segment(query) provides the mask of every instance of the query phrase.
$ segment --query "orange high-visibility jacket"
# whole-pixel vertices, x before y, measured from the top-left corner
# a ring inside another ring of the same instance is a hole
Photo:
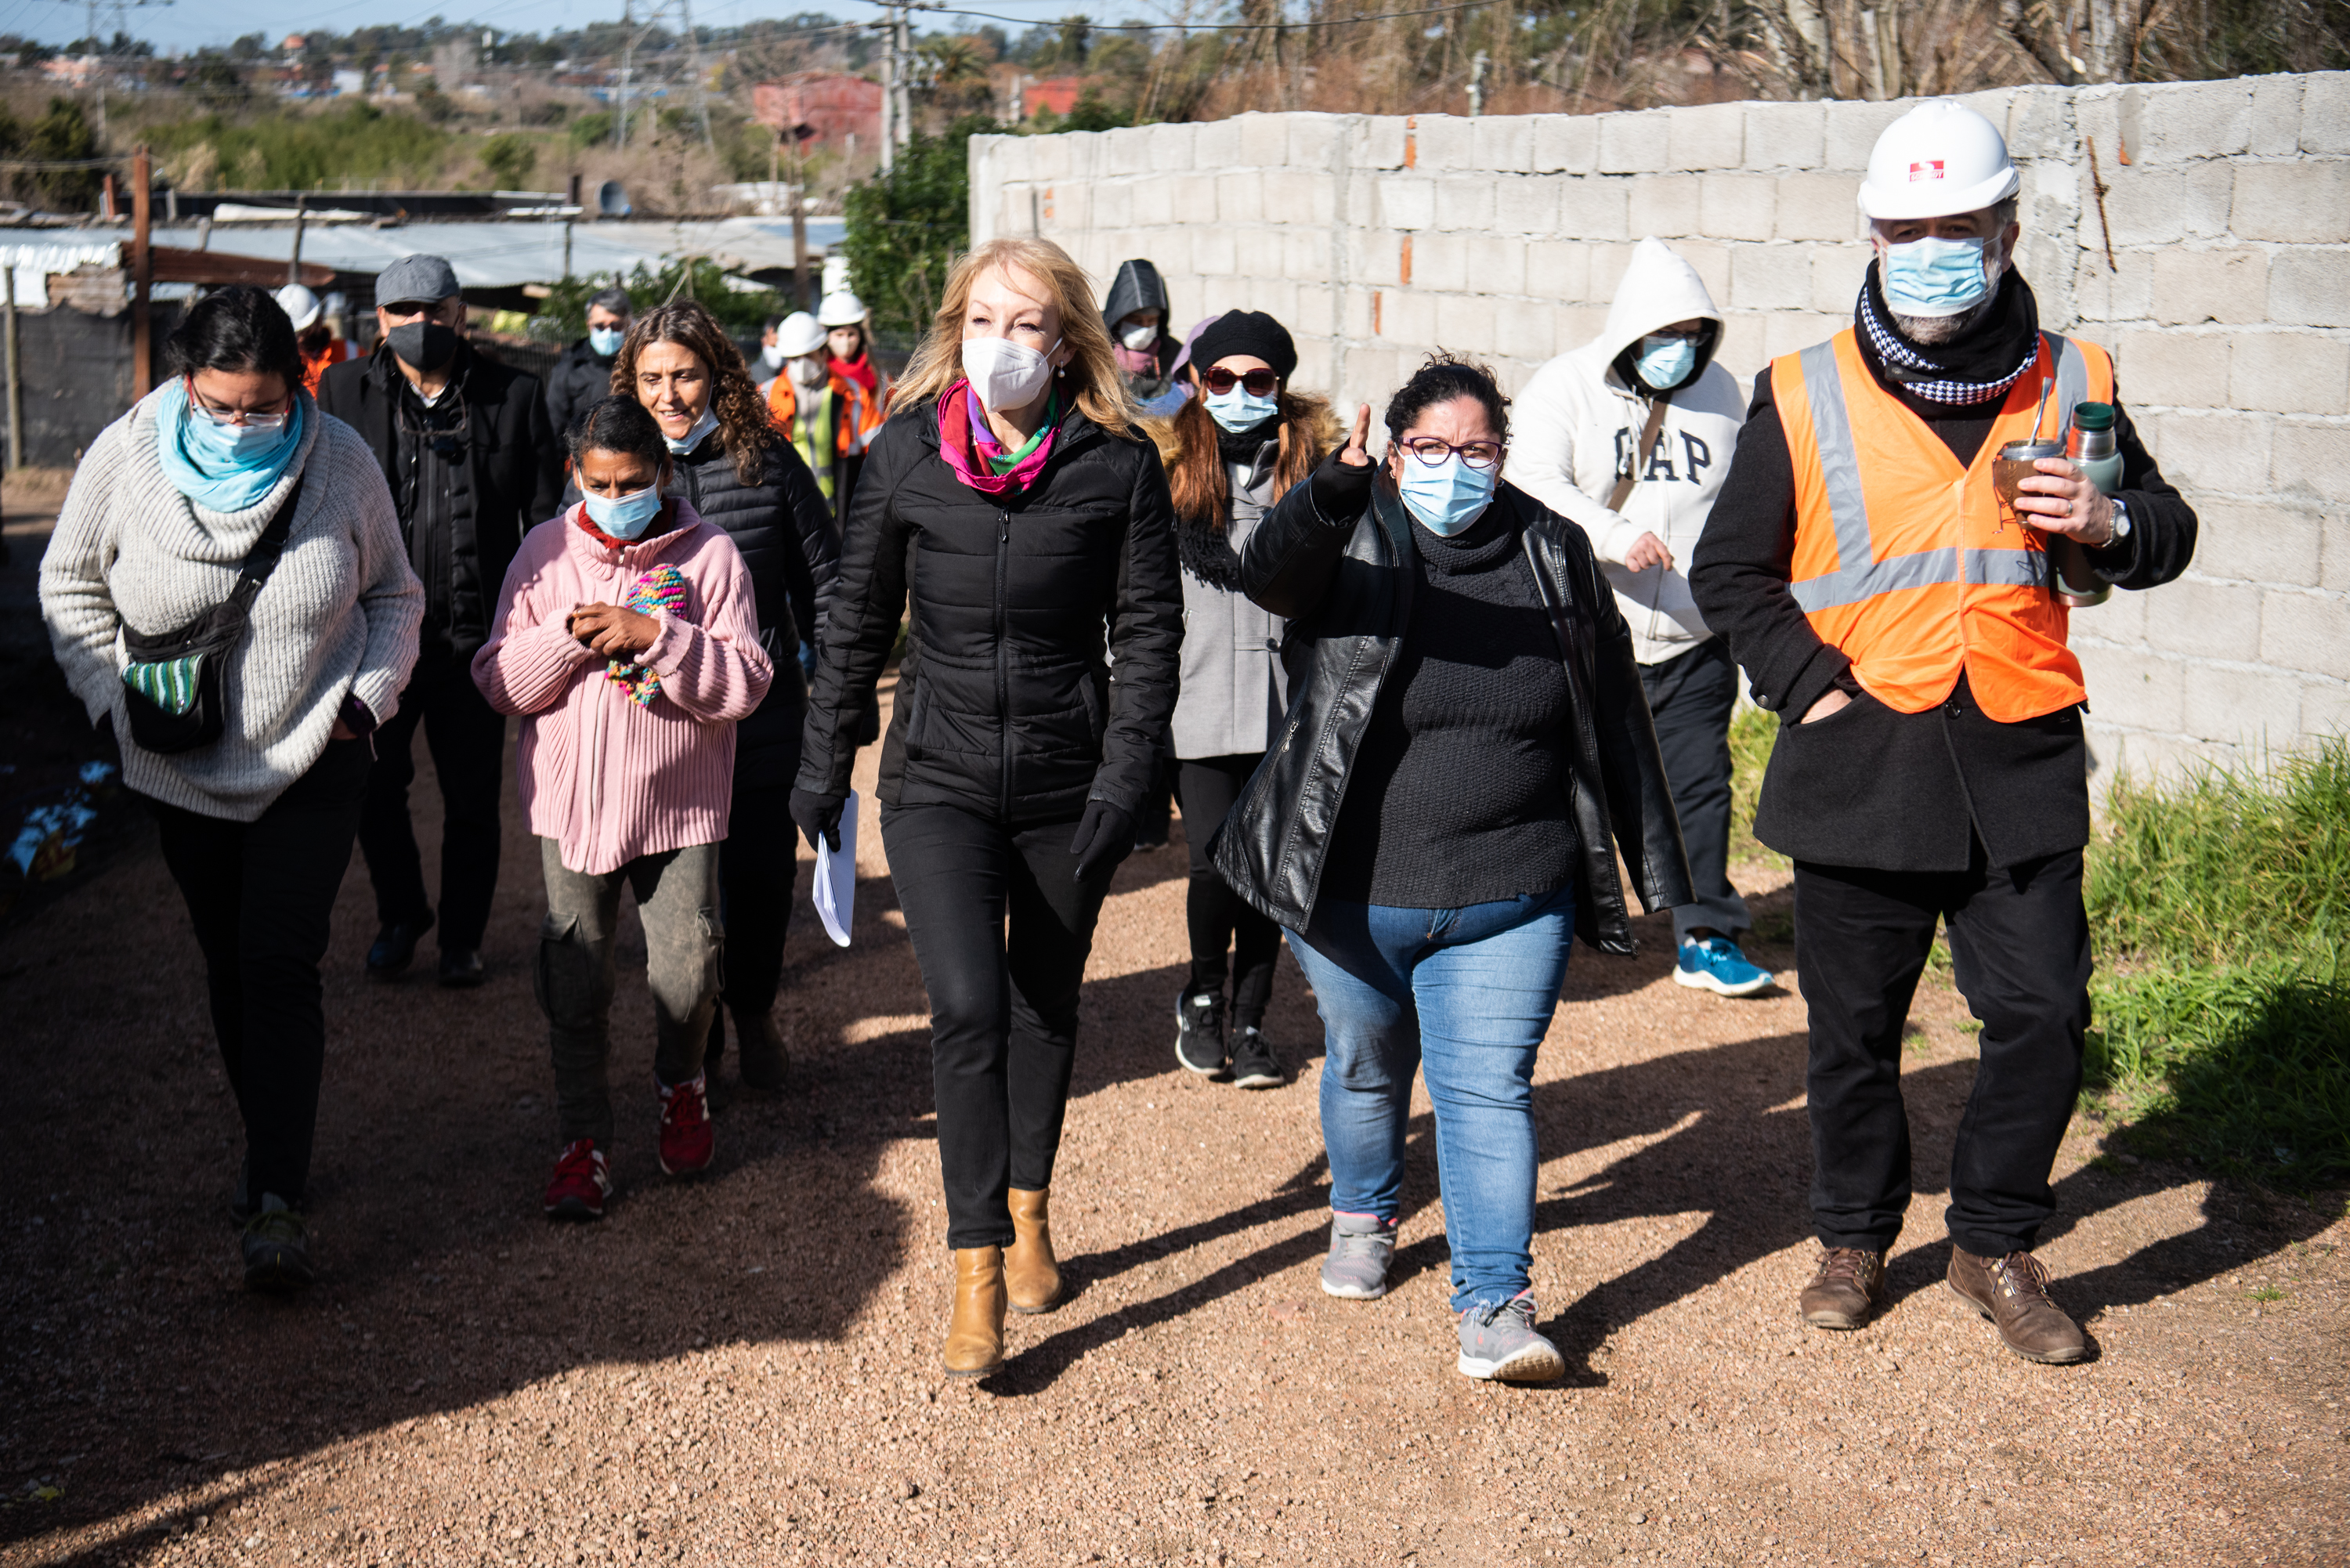
[[[1825,342],[1773,360],[1772,389],[1794,471],[1796,518],[1790,589],[1818,636],[1847,655],[1859,685],[1896,711],[1919,713],[1948,698],[1963,670],[1981,711],[1998,722],[2015,722],[2077,704],[2086,697],[2079,661],[2067,646],[2068,611],[2054,595],[2053,564],[2039,532],[2003,515],[1992,486],[1992,462],[2003,443],[2032,439],[2043,389],[2053,380],[2042,431],[2064,440],[2079,401],[2113,401],[2113,361],[2096,345],[2043,332],[2040,358],[2010,391],[1972,462],[1962,469],[1944,441],[1879,384],[1864,361],[1852,327]]]

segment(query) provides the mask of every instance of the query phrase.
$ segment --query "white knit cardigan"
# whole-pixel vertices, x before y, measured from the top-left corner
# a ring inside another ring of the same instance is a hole
[[[359,435],[306,395],[302,454],[267,494],[247,510],[222,514],[194,504],[165,477],[157,450],[158,390],[99,433],[78,465],[40,568],[40,600],[57,662],[95,723],[110,713],[130,789],[206,816],[252,822],[322,756],[346,695],[354,693],[381,721],[392,715],[415,659],[425,593],[409,566],[393,502],[377,461]],[[229,655],[224,671],[227,730],[214,744],[168,757],[144,752],[132,742],[123,709],[124,625],[151,635],[172,631],[228,599],[245,557],[299,474],[309,474],[281,558],[254,604],[248,631]]]

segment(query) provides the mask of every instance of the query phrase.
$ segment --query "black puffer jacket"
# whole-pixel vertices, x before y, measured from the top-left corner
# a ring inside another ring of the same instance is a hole
[[[563,472],[557,442],[547,425],[537,378],[498,363],[461,341],[450,372],[466,410],[464,440],[471,468],[466,507],[451,520],[446,636],[456,657],[469,659],[488,638],[489,608],[526,531],[556,512]],[[387,343],[368,357],[332,366],[320,379],[317,400],[322,410],[351,425],[370,446],[395,496],[402,491],[397,421],[404,379]]]
[[[588,338],[583,337],[567,348],[549,369],[545,398],[552,429],[560,437],[573,418],[610,393],[610,378],[617,358],[596,356]]]
[[[1148,784],[1176,696],[1182,611],[1170,503],[1159,454],[1147,439],[1112,436],[1073,410],[1060,421],[1045,470],[1025,493],[988,496],[963,484],[941,455],[936,404],[925,400],[893,416],[873,441],[848,519],[838,588],[821,649],[797,788],[837,799],[847,792],[857,719],[886,661],[910,597],[910,625],[881,767],[880,799],[888,805],[951,804],[1005,823],[1076,819],[1092,797],[1134,811]]]
[[[770,448],[764,479],[756,485],[744,485],[715,431],[677,462],[671,493],[685,496],[702,520],[725,530],[742,556],[753,580],[760,639],[775,668],[775,678],[759,709],[738,726],[734,779],[737,789],[787,789],[797,769],[806,691],[796,653],[801,639],[815,641],[832,597],[838,566],[838,543],[829,506],[798,452],[780,440]],[[575,483],[565,490],[567,507],[580,498]]]
[[[1329,844],[1364,736],[1409,621],[1417,576],[1401,552],[1412,549],[1409,522],[1388,483],[1375,485],[1370,504],[1354,515],[1326,518],[1316,502],[1321,483],[1295,486],[1249,535],[1241,556],[1243,588],[1256,604],[1290,621],[1283,649],[1293,695],[1275,745],[1250,780],[1211,847],[1218,870],[1243,898],[1284,928],[1303,931],[1311,921]],[[1492,504],[1510,508],[1564,652],[1575,722],[1570,763],[1570,801],[1581,843],[1575,897],[1576,937],[1607,952],[1628,954],[1635,949],[1616,858],[1619,847],[1647,910],[1691,901],[1690,873],[1627,627],[1582,530],[1504,483]]]

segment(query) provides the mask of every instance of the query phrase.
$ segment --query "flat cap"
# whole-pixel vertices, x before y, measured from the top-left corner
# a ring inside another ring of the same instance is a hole
[[[398,259],[378,274],[374,296],[379,306],[402,302],[435,302],[459,295],[461,288],[452,266],[444,257],[429,254],[412,254]]]

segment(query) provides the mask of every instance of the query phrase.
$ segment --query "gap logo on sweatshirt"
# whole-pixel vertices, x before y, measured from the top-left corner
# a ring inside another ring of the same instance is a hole
[[[1701,472],[1712,463],[1709,444],[1690,431],[1660,431],[1649,452],[1646,469],[1639,476],[1643,481],[1669,481],[1684,480],[1694,484],[1701,483]],[[1620,479],[1633,472],[1632,454],[1638,439],[1638,431],[1627,424],[1615,433],[1616,475]],[[1677,438],[1681,446],[1681,464],[1677,470],[1672,447]]]

